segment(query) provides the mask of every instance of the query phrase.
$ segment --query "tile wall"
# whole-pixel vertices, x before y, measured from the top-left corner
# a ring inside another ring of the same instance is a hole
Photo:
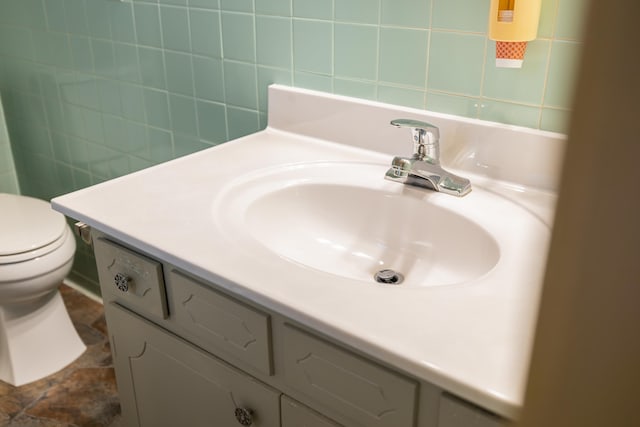
[[[19,189],[15,167],[8,132],[4,118],[2,101],[0,98],[0,193],[19,194]]]
[[[0,0],[0,90],[3,98],[21,192],[46,199],[215,145],[260,129],[266,125],[266,86],[273,82],[552,131],[565,131],[569,114],[574,69],[580,49],[582,19],[586,0],[544,0],[538,39],[530,43],[523,69],[496,69],[493,60],[495,43],[487,38],[489,0],[133,0]],[[74,274],[89,281],[96,280],[91,252],[79,252]],[[6,147],[0,145],[0,167],[4,162]]]

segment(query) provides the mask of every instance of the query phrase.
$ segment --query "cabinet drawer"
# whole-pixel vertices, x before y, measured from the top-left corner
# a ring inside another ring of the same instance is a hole
[[[446,393],[441,396],[440,403],[438,427],[505,427],[508,422],[480,408],[474,406]]]
[[[284,342],[285,380],[288,384],[324,406],[332,408],[358,425],[370,427],[413,427],[415,423],[415,411],[417,388],[416,382],[338,347],[310,335],[291,325],[285,325]]]
[[[245,424],[257,427],[280,427],[280,393],[179,338],[114,303],[105,305],[108,326],[113,342],[114,362],[124,422],[128,426],[152,427],[201,426],[233,427],[240,426],[238,417],[244,417]]]
[[[162,265],[156,261],[141,255],[101,237],[95,240],[94,249],[101,288],[105,301],[117,301],[124,306],[163,318],[167,318],[167,307],[162,270]]]
[[[181,328],[181,335],[212,353],[230,355],[247,363],[265,374],[272,374],[272,368],[270,333],[270,319],[269,315],[214,290],[210,287],[199,283],[172,269],[168,278],[168,291],[170,308],[172,319]]]
[[[340,425],[330,420],[301,404],[283,395],[281,399],[281,405],[282,427],[341,427]]]

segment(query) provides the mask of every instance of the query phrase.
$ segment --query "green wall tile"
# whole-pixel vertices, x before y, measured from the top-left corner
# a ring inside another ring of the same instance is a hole
[[[255,0],[255,10],[257,14],[273,15],[289,17],[292,15],[292,0]]]
[[[541,118],[540,129],[555,132],[563,133],[567,133],[569,129],[569,123],[571,114],[570,110],[564,110],[552,108],[543,108]]]
[[[333,79],[329,76],[311,73],[304,72],[300,72],[296,71],[293,76],[294,82],[294,86],[309,89],[322,91],[331,93],[333,90]]]
[[[479,113],[480,103],[479,98],[470,97],[434,92],[428,92],[426,99],[426,109],[428,110],[435,111],[462,116],[466,117],[477,118]]]
[[[375,84],[368,82],[335,78],[333,82],[333,92],[340,95],[356,97],[364,99],[375,100],[377,95],[377,89]]]
[[[91,185],[91,178],[89,173],[81,170],[76,169],[72,169],[73,183],[74,187],[73,190],[78,190],[87,187]]]
[[[65,139],[67,142],[70,157],[70,161],[71,165],[77,168],[87,171],[89,170],[89,160],[87,142],[79,138],[72,137],[68,135],[65,135]]]
[[[171,124],[169,111],[168,96],[167,92],[150,89],[144,89],[144,100],[147,123],[152,126],[158,127],[166,129],[171,129]]]
[[[204,8],[209,9],[217,10],[220,8],[219,5],[219,0],[188,0],[188,3],[190,7]]]
[[[483,64],[484,66],[486,37],[477,35],[432,31],[431,36],[431,43],[429,53],[428,82],[428,89],[443,91],[464,95],[479,96],[481,91]]]
[[[222,12],[222,19],[223,54],[225,59],[231,59],[241,61],[255,62],[255,37],[254,18],[252,15],[236,13]]]
[[[71,36],[69,38],[74,68],[79,71],[88,72],[93,72],[93,57],[90,40],[87,37]]]
[[[191,58],[188,54],[175,52],[166,51],[165,56],[167,87],[169,91],[185,95],[193,95],[193,75]]]
[[[227,104],[250,109],[257,110],[257,88],[256,84],[257,78],[257,70],[256,65],[229,61],[224,61],[224,67],[225,97]]]
[[[164,130],[148,127],[147,130],[147,139],[149,143],[149,150],[150,160],[155,164],[164,162],[174,158],[173,141],[171,132]]]
[[[129,121],[124,121],[126,137],[126,145],[123,151],[144,158],[148,158],[148,146],[146,138],[146,126],[140,123]]]
[[[255,132],[260,130],[260,122],[258,112],[229,106],[227,106],[227,114],[229,138],[232,139],[238,138]]]
[[[20,24],[27,26],[31,28],[44,28],[46,25],[46,15],[41,0],[23,0],[19,2],[22,10],[22,15],[24,19]]]
[[[109,2],[95,1],[89,1],[85,3],[86,7],[87,24],[88,26],[90,35],[97,38],[111,38],[111,29],[110,22],[107,18],[109,15]]]
[[[492,98],[528,103],[541,103],[547,69],[550,43],[545,40],[536,40],[528,43],[522,68],[515,69],[495,67],[495,42],[490,41],[487,51],[483,95]]]
[[[575,40],[577,41],[582,40],[583,25],[585,21],[588,2],[584,0],[560,0],[558,7],[558,12],[555,30],[555,37],[565,39]]]
[[[224,104],[216,103],[205,101],[198,101],[197,104],[198,118],[199,134],[201,138],[213,143],[219,143],[227,141],[226,116],[226,110]]]
[[[292,58],[292,40],[291,19],[278,17],[264,16],[258,16],[256,19],[256,34],[257,64],[283,68],[291,68]]]
[[[198,98],[214,101],[224,102],[223,62],[219,59],[193,56],[193,64],[195,91]]]
[[[144,169],[153,165],[153,164],[150,160],[144,159],[139,158],[132,155],[129,159],[129,163],[131,171],[133,172],[138,171]]]
[[[47,23],[47,28],[52,31],[67,32],[66,16],[65,7],[65,0],[50,0],[44,3],[45,7]]]
[[[147,48],[143,47],[138,47],[138,54],[140,66],[141,81],[144,85],[161,89],[166,89],[165,67],[164,58],[162,51],[158,49]]]
[[[122,116],[130,120],[134,120],[140,122],[144,122],[144,96],[143,89],[141,86],[124,82],[120,82],[119,86],[122,109]]]
[[[183,51],[187,52],[191,50],[189,31],[189,20],[186,8],[167,6],[160,6],[160,12],[162,27],[162,32],[164,47],[167,49]]]
[[[159,3],[164,4],[180,6],[186,6],[187,4],[187,0],[159,0]]]
[[[67,36],[64,34],[55,32],[33,31],[33,35],[34,51],[36,60],[40,62],[65,68],[72,68],[73,64]]]
[[[157,47],[162,47],[162,34],[160,22],[160,10],[156,4],[140,3],[134,4],[136,30],[137,36],[137,42],[142,45]]]
[[[69,151],[68,144],[66,143],[67,139],[65,135],[55,132],[51,132],[51,137],[53,152],[53,158],[58,161],[70,164],[71,162],[71,157]],[[4,154],[1,149],[0,154]],[[0,168],[0,172],[4,169]]]
[[[333,0],[292,0],[293,12],[293,16],[297,17],[308,18],[324,19],[328,20],[333,18]]]
[[[427,50],[429,34],[426,30],[391,28],[381,27],[380,32],[379,73],[379,80],[384,82],[424,88],[426,79],[425,69],[427,60]]]
[[[139,66],[137,49],[135,45],[120,43],[114,43],[113,47],[116,65],[116,77],[121,80],[135,83],[140,82],[140,66]]]
[[[294,19],[293,23],[294,43],[294,66],[297,71],[306,71],[327,74],[331,74],[333,69],[332,56],[332,41],[333,25],[327,22],[302,20]]]
[[[103,120],[105,145],[111,148],[121,151],[125,151],[127,137],[125,127],[125,120],[118,116],[104,115]],[[95,150],[91,152],[95,154]]]
[[[131,3],[123,2],[108,2],[110,24],[112,37],[116,41],[127,43],[135,43],[135,33],[133,17],[133,8]]]
[[[0,140],[0,171],[1,173],[14,171],[15,168],[13,160],[13,156],[11,150],[11,146],[9,145],[9,141]],[[54,146],[54,156],[56,153],[54,144]],[[68,157],[68,150],[66,153],[66,157]],[[56,156],[56,160],[60,157]],[[53,132],[52,137],[53,139]],[[66,152],[66,146],[65,149]]]
[[[199,138],[190,135],[174,134],[174,153],[176,157],[187,155],[211,147],[211,144],[206,142],[201,141]]]
[[[13,27],[0,28],[0,40],[4,42],[0,46],[0,54],[16,58],[32,60],[36,57],[36,49],[34,46],[36,42],[40,43],[41,34],[47,34],[45,33],[33,32],[27,28]]]
[[[557,15],[558,5],[559,0],[542,0],[541,5],[540,22],[539,22],[537,38],[549,38],[553,37]]]
[[[572,103],[575,80],[575,76],[582,47],[582,43],[566,41],[554,41],[552,43],[546,89],[544,95],[543,105],[562,108],[570,108]]]
[[[220,58],[222,55],[221,44],[220,13],[217,11],[195,10],[190,10],[190,27],[193,53],[203,55]]]
[[[253,0],[220,0],[220,8],[223,10],[243,12],[249,12],[247,13],[253,12]]]
[[[100,110],[104,112],[116,115],[122,115],[122,102],[120,98],[119,84],[116,80],[102,79],[97,79],[97,85],[100,103]]]
[[[14,150],[14,154],[25,153],[39,154],[40,155],[51,158],[53,156],[53,152],[50,134],[47,129],[41,126],[30,126],[27,121],[22,121],[16,124],[15,124],[9,129],[11,141],[21,140],[20,146],[13,145]],[[21,168],[17,169],[21,172]]]
[[[0,192],[8,193],[13,194],[20,194],[18,179],[14,171],[10,172],[0,172]]]
[[[68,83],[61,90],[61,94],[64,100],[70,102],[74,103],[80,106],[91,108],[96,110],[100,108],[100,103],[99,92],[96,79],[89,75],[83,74],[76,74],[71,76]],[[38,109],[32,107],[30,111],[38,111]]]
[[[85,5],[84,0],[65,0],[64,8],[67,25],[67,29],[69,33],[79,34],[84,35],[89,34],[89,30],[86,18]]]
[[[198,132],[196,120],[196,111],[195,102],[194,98],[171,94],[169,96],[171,120],[172,120],[172,127],[174,131],[189,135],[197,135]]]
[[[457,30],[464,31],[485,33],[488,29],[488,17],[490,6],[490,0],[432,0],[433,4],[432,19],[432,28],[437,29]]]
[[[356,23],[378,24],[380,11],[380,0],[335,0],[335,20]]]
[[[379,101],[399,105],[407,106],[417,108],[424,108],[425,91],[420,90],[383,85],[379,85],[377,97]]]
[[[429,28],[431,15],[431,0],[381,0],[381,23],[384,25],[389,25],[413,28]]]
[[[100,40],[96,39],[91,39],[91,46],[93,54],[94,64],[94,69],[96,73],[102,76],[115,78],[117,74],[116,62],[113,44],[111,41]]]
[[[349,24],[335,24],[334,34],[335,40],[334,54],[335,64],[334,72],[336,76],[375,80],[377,76],[377,56],[378,28],[373,26]]]
[[[483,100],[479,115],[480,119],[515,125],[528,127],[537,128],[540,120],[541,111],[540,107],[517,104],[498,101]]]

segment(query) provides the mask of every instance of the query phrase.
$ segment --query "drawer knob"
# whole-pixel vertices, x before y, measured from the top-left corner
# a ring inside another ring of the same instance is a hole
[[[251,426],[253,422],[253,412],[251,409],[239,407],[235,409],[235,417],[236,419],[239,423],[240,424],[244,426]]]
[[[118,290],[122,291],[123,292],[128,292],[129,288],[130,278],[127,276],[121,273],[117,273],[114,277],[114,282]]]

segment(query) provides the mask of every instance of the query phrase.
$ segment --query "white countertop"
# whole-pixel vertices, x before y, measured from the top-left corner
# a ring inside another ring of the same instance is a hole
[[[267,307],[373,356],[414,376],[423,379],[503,416],[512,418],[517,415],[522,402],[547,250],[513,261],[527,263],[527,275],[520,275],[518,283],[481,278],[469,284],[413,289],[368,286],[300,266],[287,270],[286,278],[282,276],[282,265],[270,257],[256,258],[245,252],[216,226],[212,211],[216,195],[242,171],[290,163],[325,161],[359,161],[388,165],[392,157],[388,152],[373,151],[336,142],[305,136],[312,130],[294,133],[285,123],[286,110],[310,102],[322,111],[309,111],[310,118],[333,116],[316,122],[326,132],[327,120],[340,122],[356,120],[347,115],[336,115],[335,103],[356,105],[372,116],[369,109],[387,109],[388,115],[429,120],[447,129],[457,118],[409,109],[313,93],[272,86],[270,90],[270,127],[261,132],[151,168],[56,198],[51,202],[54,208],[148,254]],[[469,156],[459,156],[456,173],[469,177],[476,188],[499,193],[523,206],[539,218],[539,228],[548,232],[543,237],[514,233],[514,239],[540,238],[546,242],[554,210],[555,196],[551,188],[544,188],[546,181],[536,176],[538,187],[481,175],[466,166]],[[521,130],[532,141],[541,146],[562,145],[562,136]],[[372,134],[357,138],[353,145],[374,144],[375,134],[387,135],[374,129]],[[491,135],[503,129],[507,135],[520,131],[516,128],[489,124]],[[560,148],[552,156],[549,174],[557,174],[558,155]],[[486,126],[482,123],[462,119],[463,126]],[[519,174],[523,168],[512,165],[498,173],[508,174],[510,167]],[[504,217],[505,227],[519,227]],[[300,117],[295,123],[304,125],[305,119]],[[396,140],[407,136],[393,133]],[[321,107],[325,101],[332,108]]]

